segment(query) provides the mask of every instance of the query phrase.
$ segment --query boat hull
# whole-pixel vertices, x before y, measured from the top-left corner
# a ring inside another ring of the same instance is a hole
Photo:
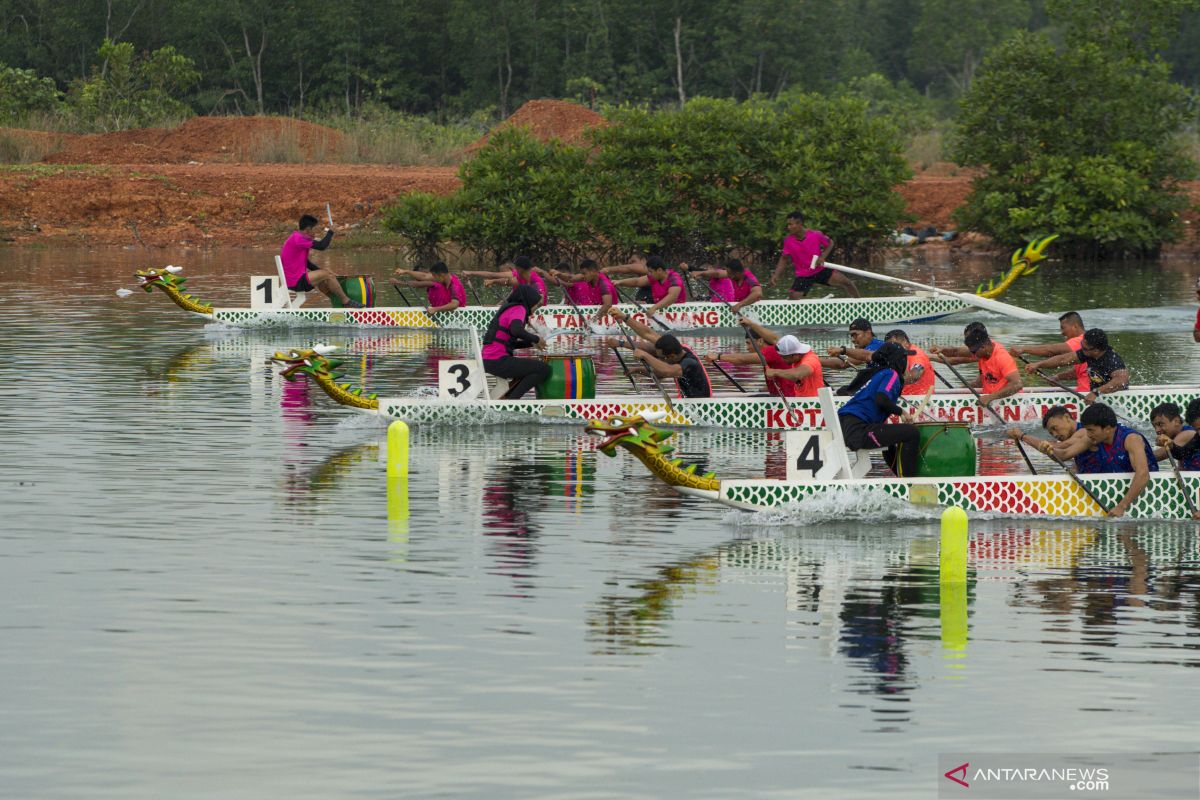
[[[718,492],[704,492],[675,486],[681,492],[716,501],[734,508],[754,511],[778,509],[818,498],[835,499],[843,495],[850,504],[862,503],[865,493],[872,493],[915,505],[937,507],[959,507],[969,512],[1026,517],[1100,517],[1102,511],[1068,475],[1051,475],[994,476],[908,479],[890,478],[804,483],[762,479],[722,481]],[[1124,516],[1133,519],[1191,519],[1187,499],[1172,473],[1152,473],[1148,485]],[[1107,508],[1115,507],[1128,489],[1133,474],[1080,475],[1079,477]],[[1193,501],[1200,505],[1200,472],[1182,473],[1183,482]]]
[[[667,414],[661,425],[760,430],[786,429],[815,430],[824,425],[817,398],[792,398],[790,417],[779,397],[732,396],[707,399],[677,399],[670,410],[660,396],[611,396],[587,400],[535,400],[462,402],[401,397],[379,398],[378,414],[412,424],[451,423],[461,425],[486,425],[519,422],[578,422],[662,411]],[[1077,414],[1080,402],[1071,394],[1057,390],[1027,390],[992,404],[1004,420],[1013,424],[1039,422],[1048,408],[1062,404]],[[1107,401],[1118,404],[1125,413],[1138,420],[1147,420],[1151,409],[1162,402],[1173,402],[1183,406],[1200,395],[1200,385],[1165,385],[1132,389],[1106,396]],[[936,419],[979,426],[996,424],[967,391],[943,391],[932,395],[927,412]],[[838,398],[834,401],[843,404],[848,398]]]
[[[967,305],[956,298],[931,294],[918,293],[904,296],[868,298],[835,298],[815,300],[763,300],[748,308],[746,315],[765,325],[774,327],[817,328],[844,327],[858,317],[870,319],[878,326],[931,321],[965,309]],[[470,330],[485,331],[495,311],[494,307],[466,306],[431,318],[423,308],[381,307],[362,309],[307,308],[283,309],[215,308],[211,320],[237,328],[318,327]],[[736,318],[723,303],[690,302],[671,306],[655,316],[677,330],[687,330],[736,327]],[[534,313],[533,322],[548,331],[587,331],[587,322],[568,305],[549,305]],[[637,319],[645,319],[632,305],[619,305],[620,309]],[[597,328],[615,330],[615,320],[603,318]]]

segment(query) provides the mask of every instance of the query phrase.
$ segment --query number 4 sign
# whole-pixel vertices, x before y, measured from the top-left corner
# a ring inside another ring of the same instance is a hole
[[[438,368],[438,398],[458,401],[478,399],[486,389],[486,382],[477,361],[455,360],[440,360]]]
[[[833,436],[826,429],[816,431],[789,431],[786,435],[787,474],[786,479],[790,482],[810,482],[835,479],[839,472],[839,464],[831,456],[830,448],[833,444]]]

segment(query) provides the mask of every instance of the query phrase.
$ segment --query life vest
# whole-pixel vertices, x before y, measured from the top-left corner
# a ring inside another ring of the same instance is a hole
[[[500,327],[501,319],[509,309],[518,308],[524,312],[520,318],[524,321],[528,320],[529,311],[522,303],[509,303],[499,308],[490,322],[481,343],[485,346],[498,342],[502,344],[509,356],[513,355],[512,335],[508,329]]]
[[[1148,465],[1150,471],[1158,471],[1158,463],[1145,436],[1132,429],[1122,425],[1117,425],[1112,444],[1101,444],[1097,445],[1095,454],[1097,463],[1101,469],[1095,470],[1104,473],[1125,473],[1134,471],[1129,454],[1125,447],[1125,440],[1131,434],[1141,435]]]

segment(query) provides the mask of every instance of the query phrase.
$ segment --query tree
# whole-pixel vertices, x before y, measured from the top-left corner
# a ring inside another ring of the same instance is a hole
[[[914,72],[933,78],[940,77],[948,83],[954,95],[960,95],[968,89],[986,52],[1024,26],[1029,19],[1030,9],[1028,0],[923,0],[908,60]]]
[[[106,39],[96,53],[106,68],[95,70],[89,79],[75,82],[68,99],[82,126],[105,132],[152,125],[189,115],[191,110],[177,98],[197,81],[198,75],[191,60],[169,46],[139,57],[130,42],[115,43]]]

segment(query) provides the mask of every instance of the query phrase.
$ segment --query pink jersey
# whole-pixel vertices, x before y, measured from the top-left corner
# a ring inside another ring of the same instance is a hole
[[[746,269],[744,272],[744,279],[740,282],[731,281],[734,291],[734,298],[736,302],[740,302],[748,297],[754,287],[758,286],[759,282],[750,270]]]
[[[490,360],[501,359],[513,355],[509,345],[511,338],[509,327],[514,320],[526,320],[528,316],[526,308],[520,305],[514,305],[501,312],[495,340],[483,346],[481,353],[483,360]]]
[[[579,305],[603,305],[603,296],[607,294],[612,302],[617,299],[616,291],[610,279],[605,274],[599,274],[595,284],[584,281],[577,281],[568,288],[568,295]]]
[[[657,303],[663,299],[672,286],[677,286],[680,290],[678,296],[674,302],[678,303],[687,301],[687,292],[683,280],[677,272],[669,270],[665,281],[661,282],[656,281],[652,276],[648,276],[649,285],[653,302]]]
[[[455,276],[451,274],[449,287],[437,282],[427,288],[427,297],[431,307],[438,307],[448,304],[453,300],[457,300],[460,308],[466,305],[466,294],[460,280]]]
[[[522,279],[517,269],[512,269],[512,275],[516,280],[518,285],[530,283],[536,287],[541,295],[543,304],[548,304],[549,301],[548,290],[542,277],[535,271],[530,272],[531,279],[528,281]]]
[[[812,266],[813,258],[819,256],[823,249],[829,247],[831,240],[818,230],[806,230],[803,240],[790,235],[785,238],[783,246],[783,255],[788,256],[792,259],[796,277],[808,277],[818,274],[824,267],[816,267]]]
[[[711,297],[723,299],[727,302],[735,302],[736,291],[732,280],[727,277],[722,278],[711,278],[707,281]]]
[[[285,277],[288,287],[294,286],[307,272],[308,255],[314,244],[313,238],[297,229],[290,236],[282,247],[280,253]]]

